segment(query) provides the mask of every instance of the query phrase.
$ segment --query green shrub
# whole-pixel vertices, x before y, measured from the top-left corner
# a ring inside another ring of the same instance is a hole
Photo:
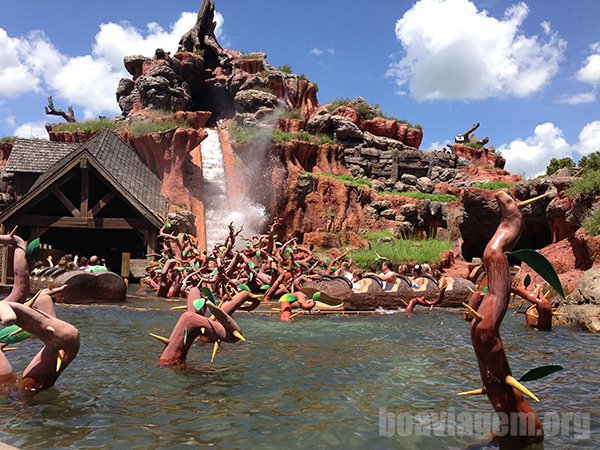
[[[334,100],[327,105],[326,109],[330,112],[331,112],[335,111],[338,107],[343,106],[353,107],[352,106],[353,100],[343,97]]]
[[[391,192],[383,192],[383,194],[388,194],[393,195],[404,196],[413,198],[418,199],[427,199],[433,201],[437,201],[446,203],[457,200],[459,199],[456,195],[448,194],[434,194],[436,193],[431,194],[419,192],[397,192],[393,191]]]
[[[88,120],[81,122],[69,122],[54,124],[52,126],[53,131],[72,131],[97,132],[101,131],[105,129],[109,129],[114,130],[118,128],[117,124],[113,121],[107,120],[93,119],[95,120]]]
[[[551,175],[557,171],[562,168],[568,168],[577,166],[571,157],[565,157],[560,159],[554,158],[551,159],[546,169],[546,174]]]
[[[303,119],[304,117],[300,110],[297,108],[292,108],[294,109],[287,110],[283,112],[282,117],[289,119]]]
[[[477,142],[469,142],[464,144],[465,146],[476,149],[479,149],[483,147],[484,146]]]
[[[510,183],[501,181],[492,181],[494,182],[490,182],[484,183],[482,182],[478,183],[474,183],[470,186],[472,187],[481,189],[494,190],[507,188],[505,189],[512,189],[514,183]]]
[[[363,233],[363,236],[369,241],[370,249],[359,249],[351,251],[352,258],[360,268],[364,268],[377,259],[377,255],[387,258],[396,263],[406,262],[410,261],[418,263],[436,263],[440,262],[442,253],[452,248],[450,242],[432,239],[421,240],[407,239],[400,239],[394,238],[390,230]],[[386,238],[384,243],[380,240]]]
[[[290,74],[292,73],[292,68],[290,65],[286,64],[285,64],[279,67],[279,69],[280,71],[285,73]]]
[[[205,49],[195,49],[193,53],[199,56],[204,57],[205,51]]]
[[[576,196],[580,194],[586,196],[591,196],[600,195],[600,170],[585,170],[582,177],[576,179],[571,186],[567,189],[567,195],[572,196]]]
[[[600,207],[595,207],[592,211],[583,221],[583,227],[588,234],[593,236],[600,235]]]
[[[335,144],[335,141],[330,136],[326,135],[317,135],[318,141],[317,139],[317,143],[321,145],[324,144]]]
[[[16,138],[12,136],[2,136],[4,137],[0,138],[0,143],[9,143],[14,142]]]
[[[337,175],[326,173],[304,172],[309,174],[314,177],[328,178],[335,179],[340,181],[346,185],[351,185],[363,188],[371,186],[371,182],[368,178],[360,177],[356,178],[349,174]]]
[[[585,170],[600,170],[600,151],[596,151],[586,156],[583,156],[578,163],[579,167]]]
[[[232,122],[229,127],[229,133],[231,138],[235,141],[241,144],[256,140],[264,139],[268,139],[268,133],[255,127],[251,127],[240,125],[236,122]]]

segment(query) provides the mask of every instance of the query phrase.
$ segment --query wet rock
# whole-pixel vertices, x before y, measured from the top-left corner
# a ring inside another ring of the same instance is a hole
[[[318,113],[312,116],[308,121],[306,125],[306,130],[313,134],[325,134],[329,135],[333,134],[334,128],[331,114],[325,112],[321,113]]]
[[[393,233],[396,238],[399,239],[405,239],[413,234],[414,226],[410,221],[402,221],[393,229]]]
[[[297,198],[301,201],[310,193],[314,190],[314,180],[312,176],[308,173],[304,173],[299,175],[298,180],[296,186],[296,194]]]
[[[567,298],[569,304],[577,304],[575,305],[590,304],[600,306],[600,269],[590,269],[585,272],[581,278],[577,287]]]
[[[166,232],[176,235],[180,233],[185,233],[189,234],[196,235],[197,233],[195,225],[195,216],[192,211],[186,210],[181,210],[174,212],[170,212],[167,217],[167,221],[170,225]]]
[[[405,204],[400,207],[400,211],[403,216],[407,218],[414,217],[418,216],[418,210],[416,205],[414,204]]]
[[[366,206],[363,211],[364,211],[364,213],[367,217],[376,218],[374,219],[378,218],[379,215],[378,210],[370,206]]]
[[[408,190],[409,186],[403,182],[401,181],[399,181],[394,184],[394,191],[399,192],[404,192]]]
[[[346,119],[333,117],[333,121],[335,129],[334,135],[336,139],[340,140],[355,141],[361,141],[363,138],[363,134],[359,127],[349,120]]]

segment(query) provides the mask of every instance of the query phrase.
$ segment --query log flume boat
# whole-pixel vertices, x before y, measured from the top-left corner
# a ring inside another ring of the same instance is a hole
[[[126,283],[119,275],[110,271],[88,272],[76,269],[70,270],[60,267],[51,267],[30,275],[30,288],[32,293],[36,293],[39,289],[57,287],[67,285],[62,292],[55,294],[56,303],[82,304],[89,303],[108,303],[125,301],[126,295]]]
[[[405,276],[399,276],[395,284],[388,285],[376,276],[365,277],[359,284],[354,285],[346,277],[326,277],[320,280],[310,280],[303,284],[301,291],[311,298],[316,292],[320,292],[318,299],[320,303],[341,309],[355,311],[373,310],[378,308],[391,309],[403,308],[412,298],[422,296],[429,300],[434,300],[440,292],[439,282],[432,277],[422,276],[418,287],[413,287],[413,282]],[[475,285],[467,279],[446,277],[445,281],[447,286],[445,292],[443,301],[436,306],[449,307],[460,307],[463,302],[467,301]]]

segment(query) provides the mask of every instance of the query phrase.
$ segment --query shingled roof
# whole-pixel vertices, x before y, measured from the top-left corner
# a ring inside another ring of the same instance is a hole
[[[126,143],[110,130],[104,130],[91,138],[54,164],[42,175],[36,181],[27,195],[34,191],[47,180],[51,178],[58,172],[80,157],[85,152],[91,154],[113,179],[112,181],[120,185],[123,191],[138,202],[141,207],[150,211],[157,221],[163,222],[166,212],[166,203],[161,193],[161,181],[142,161],[138,154]]]
[[[81,145],[79,144],[56,142],[38,139],[28,139],[16,138],[13,143],[11,152],[4,170],[6,172],[44,173],[53,165],[73,151]]]

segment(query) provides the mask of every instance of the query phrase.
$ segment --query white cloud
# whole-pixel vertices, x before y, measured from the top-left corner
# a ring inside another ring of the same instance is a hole
[[[513,173],[524,173],[528,176],[532,176],[544,172],[551,158],[561,158],[566,156],[570,156],[573,149],[564,138],[562,130],[549,122],[547,122],[536,126],[533,135],[523,140],[517,139],[508,144],[501,145],[498,149],[507,160],[506,169]]]
[[[195,25],[197,14],[190,12],[183,12],[177,21],[167,31],[154,22],[148,24],[145,34],[127,22],[101,24],[92,47],[92,53],[87,55],[71,56],[61,54],[41,31],[34,31],[24,38],[12,38],[7,35],[6,31],[0,28],[0,97],[15,97],[31,91],[46,95],[52,94],[56,103],[66,106],[73,105],[79,117],[77,109],[83,109],[84,118],[89,118],[101,114],[114,114],[120,112],[115,97],[116,88],[120,78],[131,76],[124,70],[123,59],[126,55],[141,54],[152,57],[156,48],[161,47],[167,51],[176,52],[180,37]],[[217,23],[216,36],[223,36],[223,16],[217,12],[214,17]]]
[[[17,137],[26,138],[33,138],[48,139],[48,134],[45,128],[45,121],[40,121],[38,122],[28,122],[21,125],[13,131],[13,136]]]
[[[566,96],[561,97],[558,101],[558,103],[565,104],[575,105],[592,103],[596,101],[596,93],[592,91],[593,92],[587,92]]]
[[[600,151],[600,120],[589,123],[582,130],[579,135],[579,143],[577,148],[577,152],[582,155],[588,155],[593,152]]]
[[[334,55],[337,53],[336,52],[335,48],[330,48],[322,49],[318,48],[314,48],[310,50],[310,53],[318,57],[322,56],[324,54]]]
[[[600,85],[600,41],[590,45],[591,55],[587,59],[585,63],[581,69],[577,72],[576,76],[577,80],[594,85]]]
[[[395,29],[396,35],[403,47],[403,57],[390,65],[387,75],[395,77],[401,93],[407,89],[416,100],[452,99],[478,99],[507,96],[525,97],[540,90],[556,73],[566,45],[551,28],[548,22],[541,23],[542,36],[525,36],[520,29],[528,13],[528,7],[523,3],[517,3],[506,10],[503,18],[499,19],[490,16],[486,10],[479,11],[470,0],[420,0],[397,21]]]

